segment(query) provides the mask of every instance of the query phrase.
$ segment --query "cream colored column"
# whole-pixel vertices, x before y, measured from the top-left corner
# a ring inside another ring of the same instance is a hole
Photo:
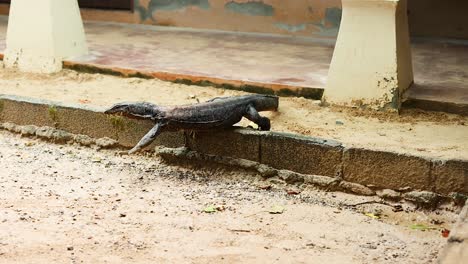
[[[398,110],[401,104],[401,94],[413,83],[413,75],[408,25],[406,0],[342,0],[343,12],[341,24],[329,72],[323,101],[339,105],[367,107],[375,109]]]
[[[83,25],[78,5],[77,0],[12,0],[9,14],[6,46],[4,61],[6,67],[18,67],[21,71],[48,73],[60,71],[62,68],[62,62],[65,57],[83,55],[87,54],[88,52]]]

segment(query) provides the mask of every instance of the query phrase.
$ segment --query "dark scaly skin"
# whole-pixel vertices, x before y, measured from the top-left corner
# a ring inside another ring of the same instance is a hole
[[[139,151],[150,144],[162,132],[166,131],[193,130],[191,131],[225,128],[229,127],[237,123],[244,117],[257,124],[261,130],[270,130],[270,119],[260,116],[257,112],[264,111],[277,111],[279,102],[278,96],[262,95],[246,95],[244,96],[215,98],[206,102],[197,104],[176,106],[159,106],[146,102],[120,103],[113,106],[104,112],[107,114],[119,114],[136,119],[150,119],[154,121],[155,125],[140,141],[129,153],[133,153]]]

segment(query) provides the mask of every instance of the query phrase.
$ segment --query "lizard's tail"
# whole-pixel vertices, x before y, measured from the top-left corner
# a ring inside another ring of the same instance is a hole
[[[259,111],[277,111],[279,106],[279,98],[278,96],[270,95],[258,95],[255,101],[254,105],[256,110]]]

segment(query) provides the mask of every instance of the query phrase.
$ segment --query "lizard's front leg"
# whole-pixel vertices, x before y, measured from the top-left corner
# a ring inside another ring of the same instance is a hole
[[[145,147],[151,144],[155,139],[162,131],[161,131],[164,125],[162,123],[158,122],[138,143],[138,144],[127,153],[132,154],[141,150]]]
[[[259,126],[261,130],[265,131],[269,131],[271,126],[270,124],[270,120],[266,117],[262,117],[255,108],[251,105],[250,104],[247,108],[245,115],[246,118],[255,123]]]

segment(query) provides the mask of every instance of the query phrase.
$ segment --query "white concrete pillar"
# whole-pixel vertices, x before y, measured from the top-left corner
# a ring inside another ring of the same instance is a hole
[[[401,94],[413,83],[413,76],[408,24],[406,0],[342,0],[343,13],[339,32],[329,72],[323,100],[328,103],[340,105],[367,107],[380,110],[384,109],[391,110],[399,109],[401,102]]]
[[[83,55],[87,54],[88,50],[82,21],[78,5],[77,0],[12,0],[9,14],[5,54],[4,61],[6,67],[18,67],[21,71],[48,73],[60,71],[62,68],[62,62],[65,57]]]

